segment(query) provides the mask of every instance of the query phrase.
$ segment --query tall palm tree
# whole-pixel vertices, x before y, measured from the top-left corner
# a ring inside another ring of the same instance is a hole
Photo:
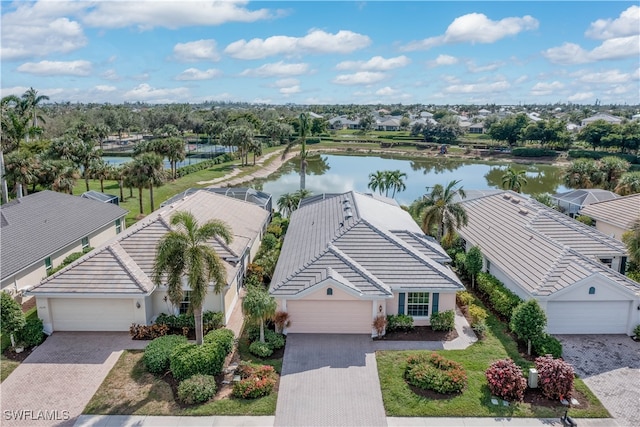
[[[367,186],[373,191],[378,191],[381,196],[384,192],[388,190],[387,183],[388,183],[387,176],[387,171],[377,171],[374,173],[369,173],[369,182]]]
[[[388,171],[387,182],[387,192],[389,189],[393,189],[392,198],[394,198],[397,191],[404,191],[406,188],[404,181],[405,178],[407,178],[407,174],[398,170]],[[385,195],[389,195],[387,193]]]
[[[436,184],[430,193],[426,195],[418,202],[414,208],[422,217],[422,230],[427,234],[434,235],[433,229],[436,228],[435,237],[441,242],[444,238],[444,243],[451,244],[455,237],[457,229],[468,223],[467,213],[461,203],[455,201],[456,197],[463,199],[467,196],[462,187],[455,188],[460,182],[460,180],[453,180],[444,187],[440,184]]]
[[[51,99],[45,95],[38,95],[38,91],[31,87],[22,95],[22,99],[24,103],[24,108],[31,122],[31,128],[35,130],[38,128],[38,121],[39,119],[42,123],[46,123],[43,117],[40,113],[39,107],[42,102]],[[27,142],[28,138],[29,134],[27,134]]]
[[[32,155],[24,151],[14,151],[6,155],[5,174],[7,180],[14,183],[14,188],[17,198],[20,198],[24,195],[28,195],[28,188],[27,186],[37,180],[37,176],[36,172],[37,166],[36,158]]]
[[[101,158],[97,159],[93,159],[90,164],[89,169],[89,174],[91,178],[99,180],[101,192],[105,193],[104,192],[104,180],[109,179],[112,173],[111,167]]]
[[[53,182],[52,187],[55,191],[67,193],[73,195],[73,189],[77,181],[80,177],[79,171],[69,162],[61,161],[59,166],[56,170],[56,175]]]
[[[294,210],[296,210],[298,202],[299,202],[293,193],[284,193],[278,198],[277,203],[278,209],[284,217],[289,217]]]
[[[163,153],[170,163],[171,167],[171,177],[174,181],[177,176],[177,163],[185,160],[186,156],[185,145],[184,141],[181,138],[173,137],[165,140],[163,144],[165,148]]]
[[[524,170],[516,170],[511,167],[508,167],[505,172],[502,176],[502,188],[510,190],[520,193],[523,187],[527,184],[526,171]]]
[[[179,306],[183,298],[182,278],[186,276],[190,294],[190,303],[189,310],[194,314],[197,344],[202,344],[203,338],[202,308],[209,285],[212,282],[214,293],[219,294],[226,284],[226,271],[224,263],[208,242],[215,238],[220,238],[228,244],[232,239],[231,229],[223,222],[218,220],[212,220],[200,225],[191,212],[182,211],[176,213],[171,219],[172,230],[167,233],[160,241],[157,246],[153,272],[153,281],[158,287],[166,280],[168,298],[174,306]]]
[[[153,187],[162,184],[164,175],[163,166],[163,160],[161,156],[157,154],[149,152],[150,153],[144,153],[134,159],[127,169],[127,179],[129,184],[138,188],[140,214],[144,214],[142,192],[143,188],[149,188],[150,192],[150,203],[152,212],[155,210],[153,194]]]
[[[618,182],[622,175],[628,171],[630,167],[630,163],[623,159],[613,156],[608,156],[601,158],[599,164],[601,172],[604,175],[602,184],[604,184],[605,189],[612,190],[616,187]]]
[[[265,342],[264,331],[264,323],[275,315],[277,308],[277,302],[265,289],[258,286],[249,286],[242,303],[242,308],[245,315],[249,320],[258,323],[260,327],[260,342]]]
[[[300,190],[305,189],[306,185],[307,152],[306,147],[306,139],[309,133],[311,124],[309,116],[305,111],[299,115],[299,138],[288,143],[282,155],[283,160],[297,142],[301,144],[300,159]]]

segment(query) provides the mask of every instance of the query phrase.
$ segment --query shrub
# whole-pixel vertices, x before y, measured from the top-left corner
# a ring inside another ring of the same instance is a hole
[[[229,354],[232,350],[234,345],[235,337],[234,333],[230,329],[222,328],[208,332],[204,337],[203,340],[205,344],[215,344],[219,346],[225,354]]]
[[[277,238],[281,237],[283,233],[283,229],[281,225],[277,223],[273,222],[267,227],[267,228],[266,232],[271,234]]]
[[[504,286],[501,282],[491,275],[487,273],[479,273],[476,280],[478,289],[482,294],[486,295],[492,307],[499,315],[510,321],[513,310],[522,300],[516,295]]]
[[[484,336],[488,327],[485,321],[481,321],[471,325],[471,326],[474,332],[477,334],[478,338],[482,339]]]
[[[25,326],[21,329],[17,331],[16,336],[16,340],[20,343],[26,347],[32,347],[40,344],[44,341],[43,323],[41,319],[37,317],[30,317],[26,319]]]
[[[268,357],[273,354],[273,348],[267,343],[263,343],[259,341],[255,341],[250,344],[249,348],[249,352],[263,359]]]
[[[467,376],[461,364],[444,358],[436,353],[429,355],[422,353],[416,356],[410,356],[407,360],[407,366],[405,370],[405,378],[408,383],[417,387],[432,390],[444,394],[460,393],[466,387],[467,381]]]
[[[576,221],[577,221],[589,226],[594,226],[594,222],[592,218],[586,215],[579,215],[575,217]]]
[[[455,314],[454,310],[448,310],[440,312],[434,313],[430,316],[431,328],[435,331],[450,331],[454,329],[455,325]]]
[[[473,295],[470,292],[466,291],[460,291],[456,293],[456,301],[458,305],[462,307],[469,306],[473,303],[474,299]]]
[[[258,341],[260,336],[260,326],[255,324],[245,325],[245,332],[249,341],[251,342]]]
[[[636,338],[640,338],[640,324],[638,324],[634,329],[633,331],[634,335]]]
[[[149,325],[132,324],[130,327],[130,334],[133,340],[150,340],[166,335],[170,329],[167,325],[157,324]]]
[[[507,400],[522,401],[527,384],[521,369],[510,359],[503,359],[495,362],[486,370],[485,374],[491,394]]]
[[[562,345],[560,341],[554,337],[545,333],[537,337],[533,338],[532,343],[533,352],[538,356],[542,356],[550,354],[554,357],[558,358],[562,356]]]
[[[170,369],[176,379],[181,381],[196,374],[217,375],[221,373],[225,358],[227,354],[222,346],[215,343],[201,345],[189,344],[181,345],[175,348],[171,354],[170,359]]]
[[[155,339],[146,346],[143,357],[143,361],[148,371],[154,374],[161,374],[167,371],[170,365],[170,357],[174,349],[180,345],[188,343],[186,337],[179,335],[167,335]]]
[[[253,399],[270,394],[276,384],[277,376],[272,366],[264,365],[253,365],[242,362],[238,368],[242,380],[234,384],[232,393],[234,397],[248,399]]]
[[[155,323],[167,325],[169,328],[176,329],[181,329],[185,328],[192,329],[196,328],[195,327],[194,315],[185,313],[177,315],[170,315],[162,312],[156,319]],[[219,312],[205,311],[203,314],[203,332],[205,333],[210,330],[221,328],[223,325],[223,313]]]
[[[265,332],[265,341],[272,349],[276,350],[284,347],[286,342],[285,337],[283,334],[274,331],[269,329],[265,329],[264,334]]]
[[[215,377],[208,375],[196,374],[180,383],[178,387],[177,398],[183,403],[189,405],[206,402],[215,396],[217,390]]]
[[[264,270],[261,266],[254,263],[249,263],[247,267],[247,271],[246,275],[247,279],[251,277],[257,277],[258,281],[262,283],[264,275]]]
[[[530,147],[521,147],[512,149],[512,155],[516,157],[555,157],[559,154],[556,151],[548,149]]]
[[[275,326],[276,332],[282,332],[284,329],[289,327],[291,323],[290,321],[290,317],[288,313],[284,311],[277,311],[273,319],[273,322]]]
[[[471,304],[468,308],[468,312],[471,319],[471,326],[479,323],[483,323],[488,318],[488,314],[485,309],[477,305]]]
[[[531,299],[521,303],[513,310],[510,325],[511,330],[522,340],[527,341],[528,345],[528,354],[531,355],[531,341],[536,338],[542,335],[546,326],[547,322],[546,314],[535,299]]]
[[[535,359],[535,365],[538,372],[538,384],[545,396],[550,399],[557,400],[564,398],[569,399],[573,390],[574,376],[574,369],[570,364],[560,359],[555,359],[551,356],[542,356]]]
[[[387,320],[385,316],[381,314],[376,316],[372,324],[372,326],[376,331],[378,337],[380,337],[383,333],[387,324]]]
[[[387,315],[387,332],[400,331],[409,331],[414,328],[413,321],[413,317],[408,315],[400,314],[396,315]]]
[[[11,334],[12,342],[14,338],[14,334],[25,326],[26,322],[25,316],[20,305],[8,292],[0,291],[1,302],[0,313],[0,330],[5,334]]]
[[[264,236],[262,241],[262,245],[266,251],[276,248],[278,244],[278,238],[273,234],[267,232]]]
[[[586,158],[598,160],[604,157],[613,156],[621,158],[629,162],[629,163],[636,164],[640,163],[640,157],[632,154],[624,153],[612,153],[604,151],[582,150],[568,150],[568,157],[571,159]]]

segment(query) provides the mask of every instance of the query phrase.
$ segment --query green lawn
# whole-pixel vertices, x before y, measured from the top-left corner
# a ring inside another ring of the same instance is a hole
[[[438,351],[442,356],[463,364],[468,376],[468,385],[463,393],[447,399],[437,400],[426,399],[414,393],[408,386],[403,377],[407,357],[418,351],[382,351],[377,353],[378,370],[385,409],[388,416],[457,417],[547,417],[556,418],[564,413],[565,407],[559,404],[553,408],[532,405],[525,403],[512,404],[508,407],[491,405],[491,395],[485,379],[484,373],[491,363],[510,356],[526,373],[533,364],[520,356],[515,342],[505,331],[505,325],[491,315],[487,322],[489,327],[485,338],[464,350]],[[580,379],[576,379],[574,387],[588,398],[587,409],[577,407],[570,410],[570,416],[590,418],[603,418],[611,416]]]
[[[0,355],[0,382],[3,382],[20,364],[20,362],[15,361],[8,359],[3,355]]]

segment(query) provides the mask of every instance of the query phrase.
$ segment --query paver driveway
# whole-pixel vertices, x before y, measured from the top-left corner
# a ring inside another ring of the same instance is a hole
[[[73,424],[120,356],[123,349],[144,348],[146,341],[132,341],[128,333],[103,333],[55,332],[40,346],[0,385],[2,417],[0,423],[4,426],[68,426]]]
[[[636,427],[640,425],[640,343],[632,341],[627,335],[558,335],[563,345],[563,357],[574,366],[577,373],[600,400],[616,420],[620,426]]]
[[[279,389],[275,421],[275,426],[363,426],[374,427],[387,425],[384,411],[375,355],[371,337],[362,335],[288,334]]]

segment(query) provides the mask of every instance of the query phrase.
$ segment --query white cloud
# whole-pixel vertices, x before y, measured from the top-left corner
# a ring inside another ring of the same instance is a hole
[[[621,13],[619,17],[615,20],[607,19],[600,19],[592,23],[585,33],[587,37],[606,40],[607,39],[640,34],[640,7],[636,5],[633,5]]]
[[[595,100],[595,96],[593,92],[579,92],[566,98],[568,99],[567,100],[571,102],[579,102],[588,100],[593,101]]]
[[[381,56],[377,56],[373,57],[367,61],[343,61],[336,65],[336,70],[352,70],[375,71],[387,71],[392,69],[404,67],[410,64],[412,60],[404,55],[386,59]]]
[[[584,71],[572,74],[572,78],[577,78],[580,82],[586,83],[607,84],[613,84],[626,83],[635,79],[632,73],[621,73],[619,70],[615,69],[601,72]]]
[[[144,83],[128,91],[123,94],[123,99],[127,101],[137,102],[138,101],[153,103],[170,103],[190,101],[191,99],[189,90],[186,87],[158,89],[152,87],[148,84]]]
[[[101,74],[101,77],[106,80],[115,81],[120,80],[120,76],[118,75],[117,71],[113,69],[110,69]]]
[[[333,79],[333,83],[343,85],[366,85],[375,83],[383,80],[386,76],[383,72],[377,72],[363,71],[358,73],[339,75]]]
[[[554,64],[568,65],[588,63],[604,60],[608,60],[621,59],[629,57],[638,57],[640,54],[640,36],[635,36],[623,37],[606,40],[600,45],[589,51],[574,43],[565,43],[561,46],[548,49],[541,54]]]
[[[223,1],[108,1],[96,2],[91,9],[84,17],[83,22],[90,26],[102,28],[119,28],[134,26],[141,30],[149,30],[155,27],[174,29],[190,26],[204,25],[208,26],[219,25],[229,22],[254,22],[260,20],[273,18],[275,15],[267,9],[248,10],[245,6],[249,1],[241,0],[227,0]]]
[[[217,51],[217,46],[215,40],[209,39],[203,39],[201,40],[184,43],[177,43],[173,49],[173,56],[176,60],[186,62],[209,61],[219,61],[220,57],[219,53]]]
[[[501,61],[497,61],[484,65],[480,66],[476,65],[474,61],[468,61],[466,64],[469,72],[476,73],[494,71],[501,67],[505,65],[505,63]]]
[[[342,29],[335,34],[328,33],[321,30],[312,30],[305,36],[301,37],[279,36],[273,36],[265,39],[255,38],[249,41],[243,39],[231,43],[225,48],[224,52],[234,58],[247,60],[260,59],[279,54],[290,55],[316,53],[314,54],[333,53],[345,54],[369,46],[371,42],[370,37]]]
[[[459,59],[455,57],[449,55],[441,54],[434,60],[428,61],[427,65],[432,68],[440,66],[444,66],[453,65],[457,64],[459,61]]]
[[[393,96],[397,95],[399,91],[388,86],[385,87],[380,89],[378,89],[375,93],[376,95],[383,96]]]
[[[84,76],[89,76],[92,70],[92,66],[91,62],[83,60],[78,60],[74,61],[41,61],[37,63],[29,62],[21,65],[16,69],[21,72],[45,76],[50,75],[61,75]]]
[[[497,81],[499,82],[487,83],[482,82],[470,84],[457,84],[446,87],[443,91],[450,94],[455,93],[490,93],[501,92],[507,90],[512,86],[506,81]]]
[[[558,81],[553,81],[555,82],[547,83],[539,82],[533,86],[530,93],[534,96],[544,96],[553,94],[555,92],[564,88],[564,84]]]
[[[288,87],[292,86],[299,85],[300,81],[298,79],[292,78],[284,78],[286,79],[281,79],[277,80],[274,84],[275,87],[279,88]]]
[[[426,50],[440,45],[460,43],[493,43],[508,36],[512,36],[524,31],[537,29],[539,24],[536,19],[528,15],[521,17],[510,17],[497,21],[490,20],[486,15],[479,13],[471,13],[456,18],[448,27],[443,35],[428,38],[418,41],[413,41],[403,47],[403,50],[411,51],[416,50]]]
[[[279,89],[280,93],[287,96],[293,94],[300,93],[301,89],[299,85],[293,85],[295,86],[287,87],[283,87]]]
[[[246,69],[240,73],[241,76],[256,77],[290,76],[306,74],[309,70],[309,65],[305,63],[285,63],[282,61],[266,64],[254,69]]]
[[[527,81],[528,81],[529,77],[527,75],[523,75],[519,77],[514,81],[515,86],[516,85],[518,85]]]
[[[97,85],[96,87],[95,85],[95,90],[102,92],[112,92],[116,90],[116,88],[115,86],[103,85]]]
[[[80,24],[64,16],[75,12],[87,6],[80,3],[66,2],[45,2],[41,1],[36,3],[28,2],[16,2],[7,7],[8,3],[3,2],[2,9],[17,7],[13,11],[4,13],[1,18],[2,38],[0,53],[2,60],[13,60],[40,57],[54,53],[69,53],[87,45],[87,39]]]
[[[217,69],[208,69],[203,71],[196,68],[188,68],[181,73],[176,76],[174,80],[183,81],[208,80],[213,79],[222,75],[221,71]]]

